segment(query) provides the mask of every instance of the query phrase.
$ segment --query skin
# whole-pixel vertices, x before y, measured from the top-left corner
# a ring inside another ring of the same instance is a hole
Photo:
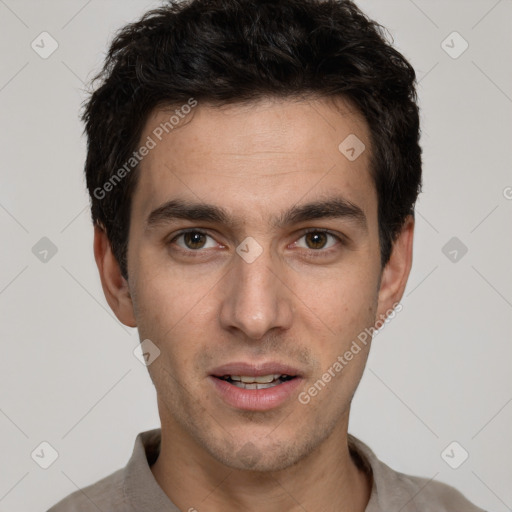
[[[413,219],[408,217],[395,243],[389,263],[381,269],[377,217],[377,195],[369,170],[370,141],[367,123],[345,102],[320,99],[299,101],[266,99],[247,105],[237,104],[222,108],[199,104],[181,126],[170,133],[142,160],[139,180],[133,196],[128,251],[128,281],[122,277],[104,230],[96,226],[94,248],[105,296],[120,322],[139,330],[141,340],[150,339],[162,353],[147,367],[157,392],[162,431],[161,453],[151,470],[160,486],[181,510],[235,511],[365,511],[373,482],[358,470],[348,450],[347,435],[350,404],[367,360],[370,343],[306,405],[299,403],[296,394],[283,405],[270,411],[243,412],[225,404],[207,378],[214,367],[233,361],[279,361],[299,368],[305,380],[299,391],[308,390],[364,330],[386,315],[402,297],[412,263]],[[269,221],[294,205],[340,195],[362,209],[366,217],[366,230],[349,218],[322,218],[276,228]],[[161,223],[147,230],[145,223],[150,212],[167,201],[176,198],[205,202],[223,207],[240,222],[235,226],[186,220]],[[366,150],[354,161],[349,161],[337,147],[352,132],[366,144]],[[249,235],[259,243],[263,252],[250,264],[236,253],[237,246]],[[141,142],[170,114],[157,109],[148,118]],[[329,236],[316,238],[304,234],[305,228],[326,229],[345,237],[345,244]],[[209,235],[198,239],[173,238],[184,228],[199,228]]]

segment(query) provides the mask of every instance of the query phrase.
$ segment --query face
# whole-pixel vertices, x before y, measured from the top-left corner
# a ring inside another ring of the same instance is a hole
[[[393,279],[381,280],[376,191],[369,170],[370,142],[367,124],[346,104],[319,100],[303,102],[263,100],[253,104],[215,108],[199,104],[191,115],[153,147],[140,164],[139,179],[133,197],[128,251],[129,301],[114,308],[122,322],[137,326],[142,340],[149,339],[161,352],[148,368],[157,393],[162,426],[198,452],[235,469],[277,470],[292,466],[322,445],[337,430],[347,429],[350,402],[361,377],[370,345],[359,343],[360,350],[349,359],[343,357],[363,330],[374,325],[377,315],[392,307],[397,295],[385,288]],[[337,146],[352,133],[367,146],[357,159],[347,158]],[[140,140],[145,141],[159,124],[169,119],[169,112],[153,111]]]

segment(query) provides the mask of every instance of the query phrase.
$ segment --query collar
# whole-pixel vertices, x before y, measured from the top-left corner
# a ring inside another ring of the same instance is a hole
[[[132,455],[125,468],[125,474],[123,484],[123,492],[134,510],[158,510],[162,512],[180,512],[158,484],[151,471],[150,467],[156,460],[160,452],[161,427],[139,433],[136,438]],[[395,509],[404,512],[418,512],[413,500],[414,496],[409,493],[400,480],[401,474],[396,472],[380,461],[368,446],[348,433],[348,443],[350,452],[357,466],[371,478],[372,484],[370,499],[366,508],[365,512],[377,512],[387,509]]]

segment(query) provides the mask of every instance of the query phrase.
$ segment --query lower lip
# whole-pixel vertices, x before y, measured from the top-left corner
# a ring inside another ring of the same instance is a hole
[[[263,411],[277,408],[291,398],[296,390],[300,385],[303,379],[299,377],[294,378],[272,387],[263,389],[243,389],[231,384],[225,380],[211,376],[209,378],[224,401],[229,405],[237,409],[256,411]]]

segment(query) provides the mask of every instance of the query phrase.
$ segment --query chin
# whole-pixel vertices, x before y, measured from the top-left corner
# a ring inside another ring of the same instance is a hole
[[[266,473],[284,470],[293,466],[306,457],[314,450],[314,445],[307,443],[299,443],[295,440],[289,438],[283,441],[274,441],[273,443],[263,440],[260,444],[256,441],[248,441],[244,443],[237,449],[231,445],[227,449],[221,450],[210,450],[210,454],[221,463],[230,468],[236,470]]]

